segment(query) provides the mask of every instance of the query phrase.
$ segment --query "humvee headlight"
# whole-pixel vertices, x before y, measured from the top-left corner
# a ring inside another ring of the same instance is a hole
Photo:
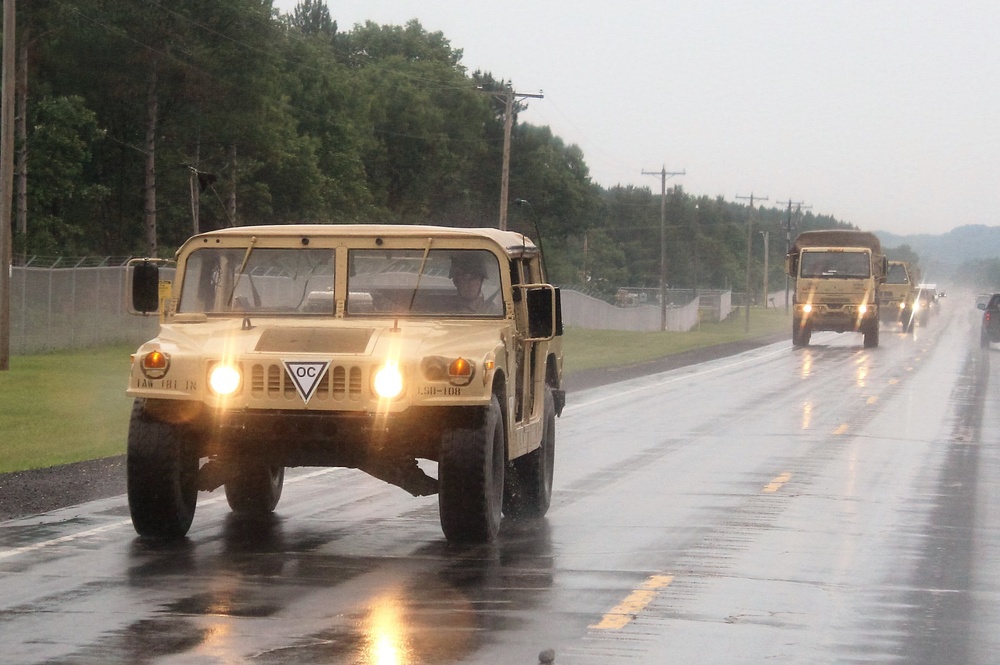
[[[241,381],[241,376],[239,370],[235,367],[225,364],[218,364],[211,370],[209,378],[209,383],[213,391],[218,395],[227,396],[236,392],[240,385]]]
[[[140,369],[147,378],[152,379],[159,379],[163,377],[169,369],[170,359],[169,355],[159,350],[153,350],[142,357],[140,363]]]
[[[401,373],[397,364],[389,362],[384,365],[375,373],[373,381],[373,387],[377,396],[382,399],[393,399],[401,394],[403,390],[403,378]]]

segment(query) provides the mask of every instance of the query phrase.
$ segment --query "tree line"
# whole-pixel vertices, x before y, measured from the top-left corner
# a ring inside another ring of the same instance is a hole
[[[279,14],[268,0],[36,0],[18,3],[14,255],[168,255],[191,234],[233,225],[348,222],[496,226],[499,217],[506,81],[462,66],[462,53],[440,32],[427,32],[416,19],[401,26],[367,23],[342,31],[323,0],[304,0],[289,14]],[[581,149],[566,144],[547,127],[520,121],[528,104],[515,103],[511,144],[508,228],[542,240],[551,280],[611,295],[619,286],[651,287],[659,285],[661,231],[667,242],[667,281],[672,287],[742,289],[747,263],[748,207],[719,197],[692,196],[678,186],[669,190],[661,223],[661,196],[644,187],[602,187],[592,181]],[[788,232],[852,226],[827,215],[767,208],[752,211],[751,263],[753,291],[762,285],[766,232],[770,285],[779,285]]]

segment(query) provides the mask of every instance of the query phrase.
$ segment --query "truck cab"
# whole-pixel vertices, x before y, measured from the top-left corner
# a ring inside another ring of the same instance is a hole
[[[865,348],[877,347],[879,343],[879,312],[880,288],[885,279],[888,266],[877,237],[867,232],[839,230],[801,232],[794,242],[785,262],[785,271],[794,281],[792,341],[794,346],[808,346],[813,331],[858,332],[863,334]]]

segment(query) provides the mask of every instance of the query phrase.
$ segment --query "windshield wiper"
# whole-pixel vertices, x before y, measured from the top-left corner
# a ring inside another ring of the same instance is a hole
[[[234,280],[232,288],[224,306],[231,307],[234,295],[239,283],[240,279],[243,275],[256,242],[256,236],[251,236],[249,243],[243,258],[238,272]],[[255,306],[259,306],[259,295],[253,283],[252,277],[250,277],[250,284],[254,299]]]
[[[414,305],[417,294],[419,290],[420,284],[426,263],[433,240],[433,238],[428,238],[423,254],[416,279],[416,281],[407,310],[407,313],[411,313]]]

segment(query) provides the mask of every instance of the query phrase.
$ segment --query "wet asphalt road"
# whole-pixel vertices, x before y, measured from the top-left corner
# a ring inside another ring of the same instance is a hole
[[[953,297],[939,316],[910,336],[884,329],[880,348],[865,350],[860,335],[817,333],[808,349],[793,349],[787,340],[728,358],[573,393],[557,426],[557,465],[552,509],[544,520],[504,523],[499,543],[465,549],[444,543],[434,497],[416,498],[353,470],[291,470],[276,515],[263,523],[235,519],[220,492],[202,495],[189,539],[176,545],[152,545],[136,540],[121,496],[0,524],[0,663],[353,663],[379,665],[431,663],[536,664],[543,649],[553,649],[556,663],[991,663],[1000,646],[1000,483],[1000,380],[1000,349],[979,350],[976,310]]]

